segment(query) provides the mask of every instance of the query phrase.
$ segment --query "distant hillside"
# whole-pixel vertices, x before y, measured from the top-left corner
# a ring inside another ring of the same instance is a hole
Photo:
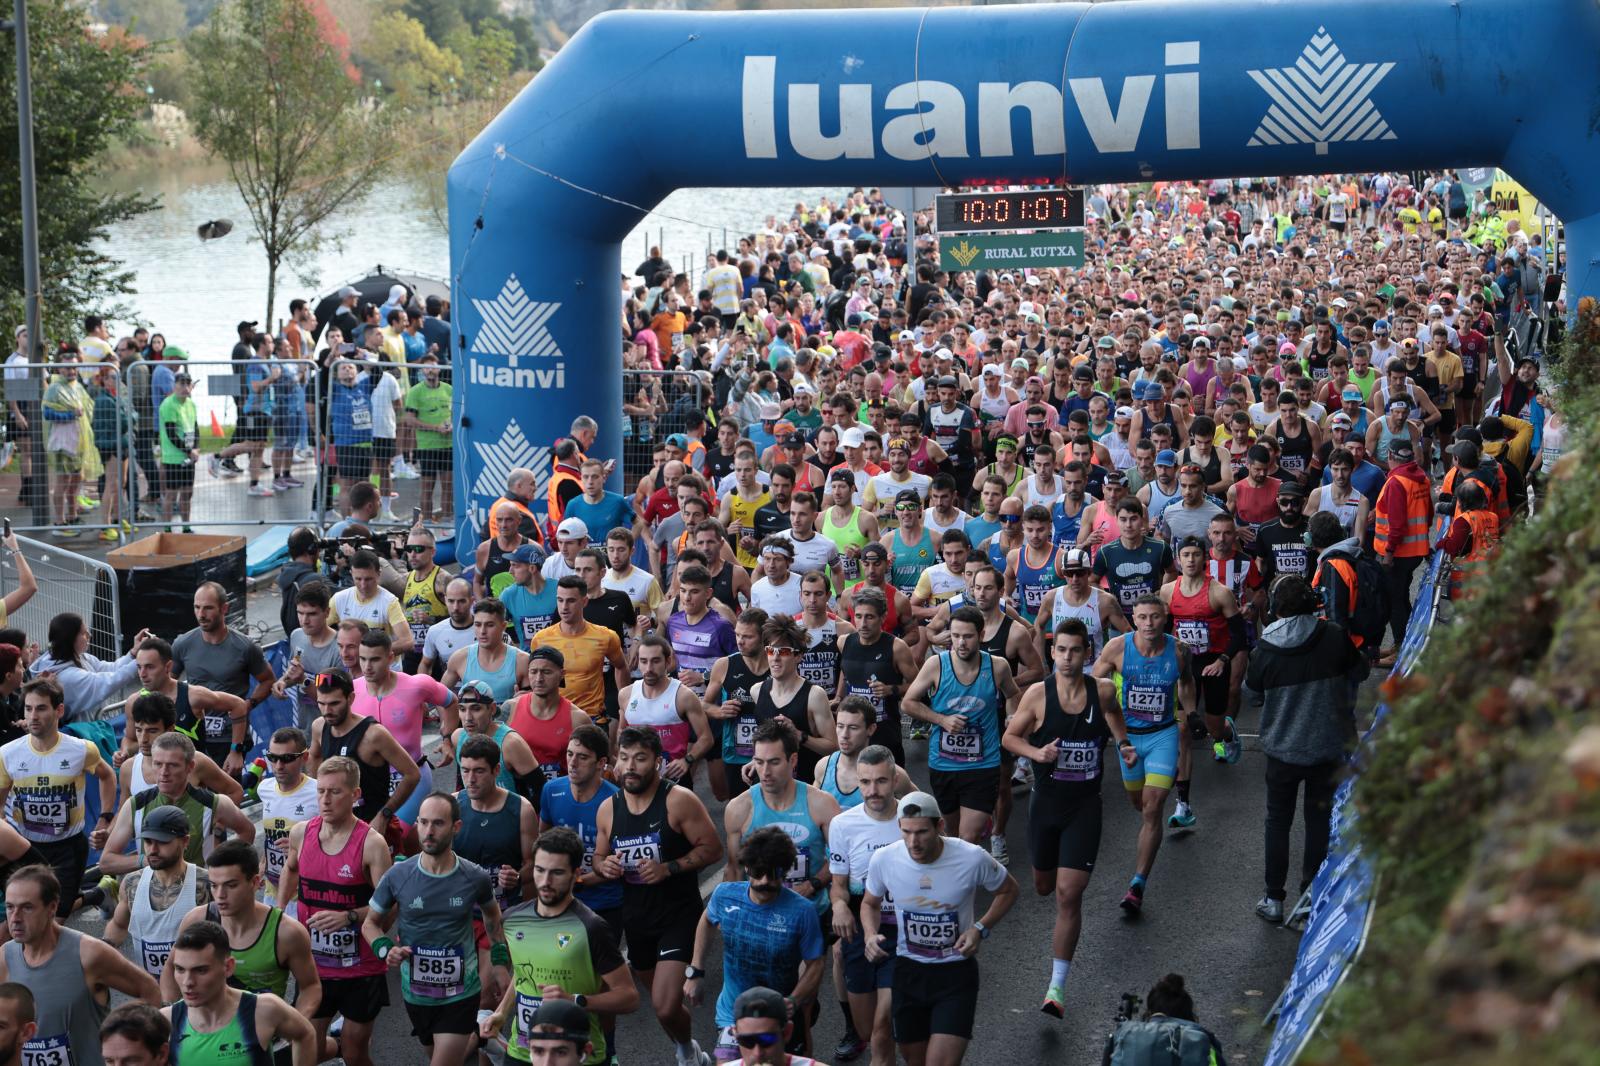
[[[619,3],[602,0],[501,0],[503,10],[510,14],[526,14],[551,46],[559,46],[590,18],[603,11],[614,9],[689,10],[760,10],[929,6],[928,2],[914,5],[903,0],[629,0]],[[970,0],[928,0],[934,6],[957,3],[964,4]]]

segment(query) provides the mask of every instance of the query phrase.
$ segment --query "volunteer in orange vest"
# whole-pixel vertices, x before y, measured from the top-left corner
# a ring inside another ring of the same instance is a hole
[[[578,443],[570,437],[557,442],[552,450],[552,472],[547,487],[547,540],[553,540],[554,531],[564,516],[565,506],[572,499],[582,494],[581,477],[581,464],[584,460],[584,455]]]
[[[1390,657],[1397,654],[1405,636],[1412,604],[1411,586],[1414,573],[1430,553],[1429,531],[1434,511],[1433,491],[1428,475],[1418,464],[1410,440],[1397,439],[1390,444],[1391,469],[1374,505],[1374,551],[1389,577],[1391,609],[1390,628],[1395,642]]]
[[[1451,600],[1460,600],[1468,586],[1479,579],[1496,549],[1500,538],[1500,524],[1489,503],[1481,483],[1475,480],[1463,480],[1456,494],[1457,513],[1438,547],[1454,560],[1450,583]]]
[[[514,507],[519,513],[518,530],[523,537],[542,544],[544,539],[532,507],[536,492],[536,474],[531,470],[519,467],[511,470],[507,476],[506,491],[489,509],[489,526],[483,539],[488,540],[498,535],[499,520],[506,506]]]

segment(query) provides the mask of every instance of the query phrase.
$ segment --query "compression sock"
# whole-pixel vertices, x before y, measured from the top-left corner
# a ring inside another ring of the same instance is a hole
[[[1068,976],[1071,964],[1071,960],[1053,958],[1050,983],[1050,987],[1063,987]]]
[[[1191,782],[1187,779],[1182,779],[1175,782],[1177,794],[1179,801],[1187,804],[1191,801],[1189,795]]]

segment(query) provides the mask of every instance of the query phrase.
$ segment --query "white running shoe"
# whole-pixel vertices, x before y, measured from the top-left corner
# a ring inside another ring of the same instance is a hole
[[[276,495],[275,490],[269,484],[259,483],[249,486],[247,490],[247,495],[253,497],[272,497]]]
[[[1007,865],[1009,861],[1009,852],[1007,838],[1003,835],[996,834],[991,836],[990,843],[990,853],[995,860],[1003,865]]]

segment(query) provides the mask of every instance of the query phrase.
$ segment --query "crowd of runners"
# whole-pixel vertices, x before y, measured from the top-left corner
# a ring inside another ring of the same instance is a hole
[[[361,471],[333,569],[317,529],[296,530],[279,583],[289,655],[281,672],[226,622],[227,589],[201,585],[191,632],[140,636],[121,660],[94,659],[81,617],[50,618],[42,651],[19,629],[0,630],[0,784],[6,940],[0,959],[0,1065],[344,1062],[367,1066],[392,982],[427,1061],[759,1063],[862,1062],[952,1066],[984,1035],[983,944],[1012,911],[1051,900],[1054,936],[1036,960],[1042,1013],[1069,1016],[1080,928],[1182,904],[1184,886],[1163,884],[1157,859],[1166,836],[1206,830],[1206,774],[1236,774],[1248,729],[1265,764],[1262,920],[1283,921],[1296,805],[1305,821],[1301,889],[1326,855],[1331,794],[1354,739],[1356,688],[1404,639],[1416,571],[1436,545],[1458,561],[1451,594],[1463,596],[1563,444],[1564,426],[1535,349],[1551,250],[1448,175],[1383,175],[1092,189],[1084,269],[950,276],[905,243],[903,223],[871,193],[808,207],[716,256],[694,292],[659,259],[645,262],[619,332],[628,365],[694,370],[704,397],[620,494],[614,464],[590,457],[600,424],[580,417],[546,470],[512,470],[471,568],[447,572],[420,523],[390,553],[369,545],[378,501]],[[1113,1063],[1224,1061],[1177,975],[1165,976],[1106,1051]],[[1138,839],[1119,912],[1084,913],[1103,832]],[[110,694],[137,680],[120,741],[84,736]],[[253,761],[250,713],[271,698],[296,708]],[[617,1018],[650,1011],[661,1035],[617,1048]],[[837,1047],[814,1048],[816,1020],[836,1010],[845,1024]],[[99,939],[62,924],[97,904],[110,916]],[[1019,796],[1027,819],[1015,864],[1009,824]]]

